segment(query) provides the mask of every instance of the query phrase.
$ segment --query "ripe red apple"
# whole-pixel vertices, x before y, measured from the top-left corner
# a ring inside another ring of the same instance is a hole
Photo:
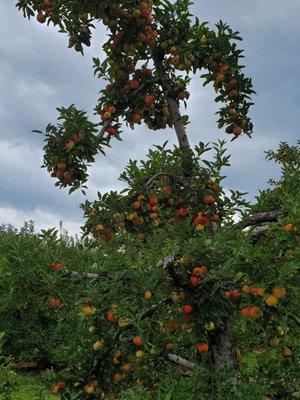
[[[151,95],[147,95],[146,98],[145,102],[147,106],[150,106],[154,104],[155,102],[155,97]]]
[[[187,315],[192,313],[193,309],[193,307],[192,306],[187,304],[188,305],[184,305],[182,308],[182,313]]]
[[[187,215],[187,209],[183,207],[181,207],[178,211],[178,215],[181,217],[186,217]]]

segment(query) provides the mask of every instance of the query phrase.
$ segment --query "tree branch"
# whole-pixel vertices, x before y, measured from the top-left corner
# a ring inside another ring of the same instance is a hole
[[[170,361],[178,365],[187,369],[194,369],[196,366],[196,364],[192,362],[182,358],[180,356],[171,353],[167,355],[167,356],[169,360]]]
[[[264,236],[269,230],[269,225],[266,225],[259,227],[253,230],[250,237],[252,244],[256,244],[262,236]]]
[[[223,326],[218,328],[210,333],[210,342],[211,346],[214,365],[218,368],[222,368],[227,367],[232,370],[232,375],[230,378],[231,383],[236,386],[237,382],[237,377],[235,373],[235,358],[234,347],[229,327],[228,318],[226,314],[223,322]]]
[[[168,304],[173,301],[169,298],[164,298],[166,299],[162,299],[159,303],[153,305],[146,311],[140,316],[140,320],[142,320],[151,316],[158,310],[161,305],[165,305]],[[119,328],[114,334],[111,339],[110,344],[103,353],[100,361],[101,361],[110,353],[113,348],[113,345],[114,341],[118,340],[124,330],[124,328]],[[125,329],[125,330],[129,330],[135,327],[134,326],[134,325],[130,323]],[[93,370],[99,367],[99,363],[96,363]]]
[[[106,130],[110,124],[112,120],[111,118],[110,120],[106,121],[102,127],[98,135],[97,136],[98,139],[102,139],[106,131]]]
[[[182,121],[182,117],[180,113],[179,105],[177,100],[175,100],[169,78],[167,74],[163,65],[163,58],[156,52],[154,52],[153,57],[154,64],[156,68],[156,71],[160,79],[160,83],[164,92],[166,96],[169,108],[171,122],[173,125],[178,139],[179,145],[181,149],[189,149],[190,147],[185,127]]]
[[[184,288],[181,277],[176,273],[174,265],[175,261],[179,258],[180,254],[179,253],[175,253],[171,255],[166,257],[165,259],[161,260],[157,263],[157,267],[163,267],[168,273],[171,279],[173,284],[177,289],[181,289]]]
[[[75,271],[71,271],[63,269],[62,272],[64,275],[68,276],[72,279],[81,279],[91,281],[104,281],[111,280],[112,278],[112,277],[107,275],[103,275],[92,273],[88,273],[84,275],[80,275],[79,273]]]
[[[163,172],[159,172],[155,174],[155,175],[148,179],[149,180],[145,183],[146,187],[151,187],[156,180],[159,176],[166,176],[171,177],[171,175],[167,173]]]
[[[255,214],[246,219],[235,224],[235,227],[241,229],[258,224],[259,223],[271,222],[275,222],[277,221],[279,216],[283,214],[284,211],[281,208],[280,210],[270,211],[271,212],[266,212]]]
[[[187,184],[187,182],[184,175],[183,174],[176,177],[175,177],[170,174],[163,172],[158,172],[147,180],[145,184],[146,187],[150,188],[155,182],[158,177],[162,176],[166,176],[170,178],[172,178],[173,182],[182,186],[186,186]]]

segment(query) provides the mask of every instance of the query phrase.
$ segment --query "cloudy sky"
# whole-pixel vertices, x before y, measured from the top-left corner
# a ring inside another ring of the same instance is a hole
[[[32,129],[44,129],[47,123],[56,120],[56,106],[67,106],[73,103],[79,108],[92,111],[103,83],[93,77],[91,57],[101,55],[101,46],[105,38],[105,30],[101,28],[97,30],[91,47],[83,57],[68,49],[66,37],[34,21],[26,21],[14,7],[15,1],[0,0],[0,88],[0,223],[11,223],[19,227],[25,220],[34,219],[38,228],[58,226],[60,219],[71,233],[80,232],[82,214],[78,205],[85,199],[78,193],[69,196],[66,190],[59,190],[54,187],[54,182],[40,166],[42,162],[42,136],[31,133]],[[300,49],[299,45],[300,29],[300,0],[196,0],[192,10],[199,18],[212,24],[221,19],[229,23],[234,29],[239,30],[244,38],[246,73],[252,77],[257,94],[252,112],[256,133],[251,141],[247,136],[227,146],[232,154],[231,166],[227,171],[226,187],[248,192],[251,200],[266,184],[268,178],[278,177],[278,168],[264,160],[264,150],[277,147],[280,141],[284,140],[294,144],[299,136],[299,124],[295,116],[299,115],[300,95]],[[175,143],[175,138],[172,132],[151,133],[142,127],[133,132],[125,132],[123,142],[116,142],[105,158],[99,156],[96,164],[91,170],[88,198],[94,199],[98,189],[103,192],[121,187],[118,177],[129,158],[143,158],[150,146],[168,140]],[[188,112],[192,121],[189,130],[191,143],[205,142],[227,138],[223,132],[217,130],[215,119],[214,93],[211,89],[203,87],[197,77],[192,83]]]

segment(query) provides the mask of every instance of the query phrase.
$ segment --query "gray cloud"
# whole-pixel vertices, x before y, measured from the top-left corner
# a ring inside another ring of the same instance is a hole
[[[83,217],[77,205],[85,199],[79,193],[68,197],[66,191],[56,189],[46,171],[39,168],[42,162],[42,136],[30,133],[32,129],[43,129],[47,123],[57,118],[56,107],[74,103],[80,108],[88,110],[92,117],[92,111],[104,82],[94,79],[90,57],[102,55],[101,46],[105,38],[105,32],[102,27],[97,30],[91,47],[83,58],[67,48],[67,38],[43,25],[26,21],[10,2],[0,0],[0,33],[3,39],[0,44],[0,83],[1,87],[0,106],[0,166],[2,173],[0,179],[0,222],[9,218],[17,225],[31,215],[39,220],[38,227],[55,225],[63,219],[72,232],[77,231]],[[299,86],[300,50],[297,42],[300,32],[298,20],[300,5],[299,0],[254,0],[247,2],[240,0],[197,0],[193,7],[194,13],[202,20],[210,21],[211,25],[221,18],[244,36],[245,62],[247,74],[252,76],[257,94],[252,112],[255,128],[255,134],[252,140],[246,138],[227,144],[232,156],[232,167],[227,170],[226,187],[236,188],[248,192],[251,199],[265,185],[268,178],[278,176],[278,168],[265,161],[263,151],[271,147],[276,148],[281,140],[295,141],[299,135],[296,117],[300,99]],[[172,131],[152,133],[145,126],[133,131],[125,129],[123,142],[117,142],[107,153],[107,157],[98,156],[96,166],[91,169],[91,174],[88,198],[93,200],[98,190],[105,191],[122,188],[122,184],[117,179],[129,158],[142,159],[150,146],[167,140],[175,144],[175,137]],[[191,121],[189,128],[191,143],[228,139],[224,133],[218,131],[215,123],[217,107],[214,103],[214,91],[210,88],[202,88],[199,76],[192,80],[191,97],[188,108]]]

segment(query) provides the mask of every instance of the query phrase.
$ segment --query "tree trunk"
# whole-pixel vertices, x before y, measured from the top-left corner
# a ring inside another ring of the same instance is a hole
[[[235,363],[234,350],[231,337],[227,326],[222,328],[215,330],[211,337],[211,341],[213,357],[214,364],[218,367],[222,367],[226,366],[233,367]]]
[[[218,368],[222,368],[226,367],[232,371],[230,379],[233,385],[237,385],[237,378],[235,370],[235,351],[232,339],[230,333],[228,322],[226,322],[222,328],[219,328],[212,332],[210,339],[212,350],[213,364]]]
[[[179,106],[176,100],[170,96],[167,96],[171,120],[172,123],[174,127],[178,140],[180,148],[185,149],[189,149],[190,147],[185,128],[184,124],[182,123],[181,116],[179,108]]]

